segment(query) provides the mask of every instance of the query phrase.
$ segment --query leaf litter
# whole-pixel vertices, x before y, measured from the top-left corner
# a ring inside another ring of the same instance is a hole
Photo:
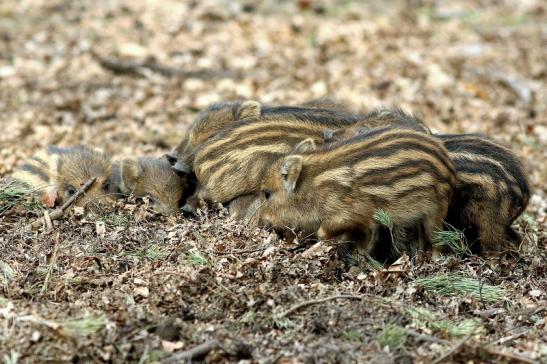
[[[151,363],[199,354],[206,362],[428,362],[445,358],[455,361],[538,362],[547,360],[546,311],[547,118],[544,3],[532,0],[522,4],[504,0],[484,7],[474,0],[453,2],[338,2],[332,1],[282,2],[72,1],[3,1],[0,5],[0,106],[2,129],[0,136],[0,177],[7,177],[20,163],[48,144],[87,144],[117,155],[161,155],[178,143],[184,129],[200,109],[215,101],[250,98],[277,104],[295,104],[328,94],[364,111],[382,105],[396,105],[421,116],[435,132],[483,132],[511,146],[527,166],[534,192],[529,207],[515,225],[525,239],[517,251],[496,257],[474,257],[461,250],[462,237],[449,229],[438,240],[454,248],[456,253],[428,263],[404,259],[388,267],[360,256],[347,272],[330,246],[301,247],[278,238],[275,234],[231,220],[224,211],[210,211],[195,218],[151,216],[141,206],[117,204],[114,209],[89,217],[77,211],[53,222],[53,230],[29,231],[23,228],[44,214],[20,191],[2,188],[0,199],[0,351],[4,362],[85,361]],[[113,72],[96,54],[115,62],[136,65],[132,72]]]

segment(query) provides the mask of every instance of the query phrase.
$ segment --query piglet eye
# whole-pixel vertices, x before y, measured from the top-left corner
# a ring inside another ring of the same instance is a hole
[[[272,193],[271,191],[267,190],[264,191],[264,196],[267,201],[270,197],[271,197]]]
[[[110,190],[110,184],[108,181],[104,183],[103,187],[103,191],[105,191],[106,192]]]
[[[69,197],[73,196],[77,191],[75,187],[71,186],[68,186],[66,190],[67,193]]]

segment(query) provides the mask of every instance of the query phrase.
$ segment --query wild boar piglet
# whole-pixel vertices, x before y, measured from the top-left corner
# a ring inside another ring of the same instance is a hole
[[[511,226],[515,219],[526,209],[530,196],[530,187],[523,164],[515,154],[508,148],[480,134],[434,134],[433,136],[442,141],[455,168],[460,182],[454,193],[446,220],[447,224],[463,232],[473,253],[480,253],[484,251],[501,251],[513,248],[521,241],[521,237]],[[370,130],[364,127],[350,127],[339,130],[330,130],[325,132],[326,140],[334,142],[348,139]]]
[[[179,176],[173,172],[169,163],[165,158],[131,157],[125,157],[115,164],[114,171],[120,192],[126,195],[132,195],[138,198],[148,198],[150,206],[153,211],[167,215],[177,212],[186,193],[191,192],[191,187],[186,176]]]
[[[238,120],[244,116],[239,114],[239,108],[243,101],[232,101],[234,102],[215,103],[208,106],[205,110],[201,111],[187,129],[181,141],[173,150],[166,154],[167,159],[175,171],[180,174],[190,174],[192,171],[192,165],[194,150],[199,145],[215,135],[225,127],[235,120]]]
[[[331,239],[343,236],[359,237],[368,251],[372,250],[379,226],[374,216],[381,211],[389,215],[395,229],[419,227],[419,244],[421,251],[432,245],[433,233],[441,229],[457,179],[454,168],[441,142],[423,133],[405,129],[375,129],[344,142],[328,144],[314,151],[313,142],[307,140],[298,145],[295,153],[281,158],[270,167],[262,181],[261,188],[264,201],[258,212],[260,223],[278,228],[287,228],[310,232],[316,231],[320,239]],[[311,149],[303,154],[298,151]]]
[[[430,130],[421,118],[397,108],[378,108],[362,116],[362,119],[353,124],[346,127],[329,129],[326,129],[324,133],[325,142],[334,142],[348,139],[374,128],[383,128],[388,127],[414,130],[428,134],[432,134]]]
[[[522,214],[528,203],[530,196],[530,187],[523,164],[510,149],[481,135],[473,134],[447,135],[442,134],[435,136],[442,141],[455,167],[460,183],[454,194],[446,222],[458,229],[463,231],[473,251],[477,253],[485,251],[500,251],[516,248],[521,240],[520,236],[511,226],[515,219]]]
[[[297,143],[307,138],[311,138],[317,143],[322,143],[324,127],[320,125],[307,122],[298,122],[282,119],[262,123],[258,123],[251,121],[239,121],[235,122],[213,138],[199,147],[196,151],[193,167],[198,183],[196,193],[199,198],[209,203],[227,203],[239,196],[260,192],[260,184],[262,177],[271,164],[290,152]]]
[[[101,204],[110,202],[119,197],[116,187],[112,180],[112,161],[103,151],[82,146],[64,147],[49,146],[45,151],[39,152],[21,166],[12,176],[13,180],[26,189],[31,190],[48,208],[63,204],[73,195],[89,180],[95,176],[96,182],[75,202],[75,206],[95,207]]]
[[[262,122],[281,120],[300,122],[306,122],[325,125],[334,128],[350,125],[362,118],[350,110],[346,106],[331,99],[324,98],[309,101],[300,106],[269,106],[253,100],[228,102],[210,105],[198,115],[188,128],[182,140],[174,150],[166,154],[166,156],[177,173],[191,173],[196,148],[201,144],[212,138],[232,123],[239,120]]]

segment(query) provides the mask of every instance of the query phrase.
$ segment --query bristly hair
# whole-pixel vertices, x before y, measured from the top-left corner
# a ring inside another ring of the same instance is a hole
[[[262,106],[262,116],[267,119],[284,119],[300,121],[325,125],[325,127],[334,126],[342,127],[352,125],[363,119],[362,115],[345,112],[329,109],[294,106]]]

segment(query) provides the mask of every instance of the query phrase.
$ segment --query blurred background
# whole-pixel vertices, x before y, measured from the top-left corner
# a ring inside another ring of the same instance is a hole
[[[48,144],[86,144],[102,148],[114,154],[160,155],[177,144],[187,124],[209,103],[237,99],[255,99],[274,104],[295,104],[317,97],[330,96],[346,102],[357,110],[369,110],[378,106],[398,106],[422,116],[431,128],[439,132],[482,132],[510,145],[528,164],[536,192],[545,196],[547,127],[545,81],[547,77],[547,4],[541,0],[457,1],[344,1],[322,0],[278,1],[69,0],[1,0],[0,10],[0,177],[8,174],[24,159]]]

